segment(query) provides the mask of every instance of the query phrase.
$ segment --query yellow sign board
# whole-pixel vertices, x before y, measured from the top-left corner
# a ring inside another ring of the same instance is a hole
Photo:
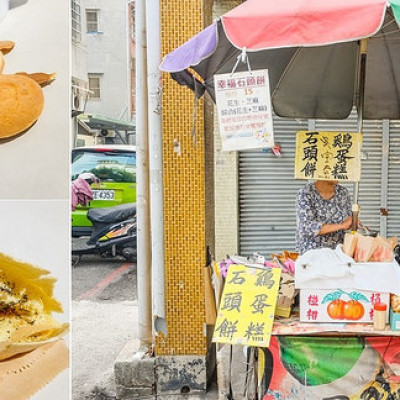
[[[361,175],[361,161],[362,133],[336,132],[304,131],[298,131],[296,139],[295,179],[302,179],[334,180],[359,182]]]
[[[269,345],[278,293],[281,271],[279,268],[250,268],[243,265],[231,265],[228,271],[217,317],[213,339],[214,342],[245,345],[249,346],[264,347],[268,347]]]

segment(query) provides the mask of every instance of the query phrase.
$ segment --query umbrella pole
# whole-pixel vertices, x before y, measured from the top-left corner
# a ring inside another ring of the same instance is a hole
[[[358,112],[357,131],[363,133],[363,114],[364,106],[365,84],[366,67],[367,55],[368,39],[361,39],[360,42],[360,56],[359,63],[358,86]],[[352,231],[357,231],[358,223],[359,212],[360,208],[358,203],[359,191],[359,182],[355,182],[354,187],[354,197],[352,209]]]

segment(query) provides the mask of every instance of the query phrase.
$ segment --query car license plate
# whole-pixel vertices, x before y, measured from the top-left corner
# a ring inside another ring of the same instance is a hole
[[[115,190],[93,190],[93,199],[96,200],[114,200],[115,198]]]

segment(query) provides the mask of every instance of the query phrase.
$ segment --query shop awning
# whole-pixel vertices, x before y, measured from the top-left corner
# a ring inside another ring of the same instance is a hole
[[[116,119],[98,115],[81,114],[78,118],[78,122],[82,125],[86,127],[86,126],[91,130],[110,130],[115,131],[136,132],[136,125],[132,122]]]

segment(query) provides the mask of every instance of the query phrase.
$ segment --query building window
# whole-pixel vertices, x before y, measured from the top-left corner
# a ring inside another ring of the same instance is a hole
[[[86,17],[87,33],[95,32],[99,32],[99,10],[87,9],[86,12]]]
[[[100,81],[101,75],[99,74],[88,74],[88,79],[90,94],[90,99],[100,99],[100,93],[101,95],[100,88]]]
[[[73,42],[80,42],[81,40],[81,33],[82,29],[81,20],[81,13],[80,0],[72,0],[71,3],[71,15],[72,19],[71,23],[72,27],[72,38]]]

